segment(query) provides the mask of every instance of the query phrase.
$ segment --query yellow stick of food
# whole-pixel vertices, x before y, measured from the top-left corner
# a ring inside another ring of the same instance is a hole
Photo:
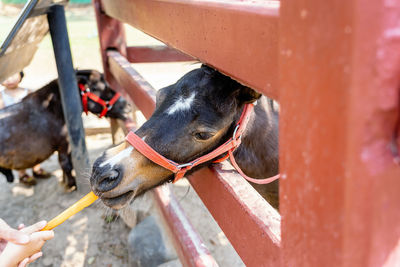
[[[41,231],[50,230],[61,224],[69,218],[83,209],[87,207],[93,203],[94,201],[98,199],[98,195],[97,197],[93,192],[90,192],[60,214],[48,222],[46,226]]]

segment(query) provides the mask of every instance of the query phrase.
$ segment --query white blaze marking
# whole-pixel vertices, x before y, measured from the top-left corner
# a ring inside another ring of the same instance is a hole
[[[189,110],[194,100],[196,94],[197,93],[193,92],[192,93],[188,98],[184,99],[182,96],[178,98],[176,102],[171,106],[169,107],[167,111],[166,111],[168,115],[171,115],[176,112],[182,110]]]
[[[110,164],[112,168],[115,164],[119,163],[125,158],[129,156],[133,149],[132,145],[131,147],[130,145],[129,147],[120,152],[107,160],[100,164],[100,167],[102,167],[105,165]]]

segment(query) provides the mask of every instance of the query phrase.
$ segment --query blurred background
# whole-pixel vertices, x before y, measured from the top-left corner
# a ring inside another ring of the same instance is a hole
[[[11,4],[22,5],[26,3],[26,0],[2,0],[1,2],[4,4]],[[91,2],[91,0],[70,0],[70,3],[73,4],[90,4]]]

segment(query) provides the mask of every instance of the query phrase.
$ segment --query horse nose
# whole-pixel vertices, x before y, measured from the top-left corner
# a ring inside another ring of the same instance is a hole
[[[96,170],[94,173],[94,177],[92,177],[94,181],[93,186],[95,190],[101,193],[107,192],[110,191],[118,186],[121,181],[122,177],[122,174],[120,170],[116,168],[111,169],[109,168],[100,168],[100,170]]]

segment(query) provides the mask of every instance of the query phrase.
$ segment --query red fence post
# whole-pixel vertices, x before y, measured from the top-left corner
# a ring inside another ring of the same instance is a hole
[[[280,144],[282,180],[281,189],[282,241],[284,266],[399,266],[400,254],[400,167],[394,164],[390,147],[399,110],[400,60],[400,6],[397,2],[356,0],[344,2],[307,0],[303,1],[283,1],[281,6],[280,41],[280,91],[281,115]]]
[[[126,57],[127,55],[127,50],[126,43],[125,32],[123,24],[119,21],[106,15],[103,10],[101,0],[93,0],[93,5],[94,5],[97,24],[98,33],[100,44],[100,53],[101,53],[104,72],[105,77],[112,88],[119,89],[119,85],[115,81],[110,72],[107,60],[107,54],[106,54],[108,50],[116,50],[122,55]]]

